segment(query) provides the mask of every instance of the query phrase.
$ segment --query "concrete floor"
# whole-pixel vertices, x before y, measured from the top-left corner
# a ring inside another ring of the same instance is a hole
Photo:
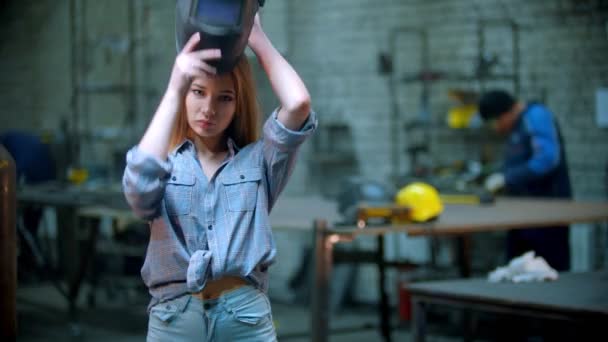
[[[71,323],[66,312],[66,303],[57,290],[48,283],[21,285],[18,290],[17,304],[18,310],[18,341],[103,341],[120,342],[145,340],[147,321],[146,307],[148,298],[145,289],[123,289],[112,292],[104,289],[96,291],[96,305],[92,308],[88,306],[85,299],[87,295],[81,295],[81,302],[79,303],[78,324]],[[328,340],[334,342],[347,341],[351,342],[362,341],[366,342],[381,341],[380,335],[373,327],[378,320],[374,308],[353,307],[343,310],[331,318],[331,327],[334,331]],[[279,340],[297,342],[310,341],[310,320],[308,308],[300,304],[272,302],[273,312]],[[408,328],[401,324],[393,333],[393,341],[411,341],[411,336]],[[426,340],[442,342],[458,341],[461,339],[435,336],[431,335]],[[360,328],[365,325],[369,326],[365,329]],[[87,294],[86,290],[81,294]]]

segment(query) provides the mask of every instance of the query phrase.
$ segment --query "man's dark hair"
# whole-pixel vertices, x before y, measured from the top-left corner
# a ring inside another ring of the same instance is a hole
[[[509,111],[515,103],[515,98],[506,92],[501,90],[494,90],[484,93],[479,101],[479,113],[484,120],[489,120],[494,119],[498,117],[505,112]]]

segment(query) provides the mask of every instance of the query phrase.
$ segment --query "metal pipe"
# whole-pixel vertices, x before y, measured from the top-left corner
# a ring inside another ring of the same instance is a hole
[[[335,242],[330,241],[329,236],[327,232],[328,226],[327,222],[323,220],[315,220],[314,225],[314,258],[315,256],[312,290],[311,318],[312,342],[327,342],[329,339],[329,299],[330,282],[333,260],[333,247]]]
[[[65,167],[72,166],[77,162],[79,153],[77,149],[80,123],[80,82],[80,67],[81,59],[79,58],[78,47],[79,42],[77,16],[77,0],[70,0],[69,5],[70,44],[71,100],[70,99],[71,119],[66,125],[69,136],[67,137],[67,158]]]
[[[397,44],[397,40],[401,34],[413,34],[419,37],[421,46],[420,53],[420,65],[423,72],[427,71],[430,66],[428,36],[425,30],[421,28],[400,26],[391,30],[389,34],[389,55],[393,60],[393,69],[389,76],[389,92],[391,100],[391,111],[390,122],[391,128],[390,132],[391,142],[391,181],[396,185],[400,177],[400,144],[398,143],[399,135],[401,113],[398,101],[397,87],[401,79],[401,76],[395,74],[394,66],[396,54],[398,50]],[[428,98],[428,86],[427,82],[423,82],[423,88],[421,98],[421,108],[420,117],[424,116],[424,112],[428,113],[429,106],[425,103]],[[414,166],[410,164],[410,169]]]
[[[478,62],[481,63],[481,61],[484,57],[486,46],[486,40],[485,33],[487,28],[492,27],[508,27],[511,32],[512,54],[512,67],[513,69],[510,74],[504,75],[492,75],[491,70],[484,70],[487,72],[477,76],[480,83],[480,89],[482,92],[486,90],[486,81],[498,78],[505,79],[510,79],[513,83],[513,90],[516,96],[519,96],[521,86],[520,83],[520,69],[521,65],[520,54],[520,27],[514,20],[508,19],[482,19],[484,20],[479,20],[477,29],[478,47]]]
[[[129,134],[129,138],[135,138],[135,126],[137,123],[137,114],[138,110],[137,105],[137,76],[136,45],[138,42],[135,19],[136,14],[135,3],[134,1],[127,1],[128,25],[128,39],[129,43],[128,52],[128,62],[129,68],[128,75],[129,79],[128,96],[128,105],[125,125],[130,129]]]
[[[4,296],[0,303],[0,337],[6,341],[15,341],[17,332],[16,303],[17,274],[16,239],[16,168],[14,160],[4,146],[0,144],[0,293]]]

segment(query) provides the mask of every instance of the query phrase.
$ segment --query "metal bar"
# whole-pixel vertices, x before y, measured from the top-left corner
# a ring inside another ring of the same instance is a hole
[[[418,342],[424,342],[426,333],[426,309],[425,305],[422,300],[412,297],[413,323],[413,341]]]
[[[70,40],[71,78],[71,97],[70,101],[71,113],[71,124],[67,122],[66,129],[67,133],[71,136],[68,141],[67,151],[68,155],[65,166],[73,165],[78,158],[79,153],[78,148],[79,145],[77,140],[80,125],[79,121],[80,115],[80,97],[78,88],[80,81],[80,65],[81,61],[79,57],[78,48],[79,40],[77,24],[77,0],[70,0],[69,5]]]
[[[475,301],[464,298],[460,299],[452,297],[448,298],[437,295],[427,294],[424,295],[413,292],[411,301],[416,302],[424,303],[424,305],[437,305],[450,306],[456,308],[473,310],[477,312],[487,312],[499,314],[516,315],[521,317],[562,321],[566,322],[595,323],[606,323],[606,315],[580,312],[578,315],[570,311],[559,310],[559,307],[551,308],[541,308],[514,306],[507,303],[505,304],[495,303],[488,301],[483,302],[483,300]]]
[[[135,133],[135,128],[137,112],[136,85],[136,65],[137,67],[135,52],[136,39],[135,24],[135,6],[134,1],[127,1],[128,11],[128,34],[129,44],[128,53],[129,75],[129,84],[130,86],[128,90],[128,107],[126,120],[125,124],[129,126],[130,130],[130,136],[133,137]]]
[[[513,71],[509,74],[494,74],[490,73],[482,75],[477,75],[480,83],[480,89],[482,92],[486,90],[486,83],[488,80],[507,79],[513,81],[513,90],[516,95],[519,95],[520,87],[520,77],[519,73],[520,65],[519,27],[519,25],[514,21],[510,19],[483,19],[478,22],[477,32],[478,42],[478,62],[481,62],[484,56],[486,45],[485,29],[491,26],[495,27],[502,26],[507,26],[511,30],[512,48],[512,65]]]
[[[0,335],[4,341],[12,341],[16,339],[17,329],[16,296],[17,283],[16,228],[15,224],[16,212],[16,168],[14,160],[1,143],[0,146],[0,292],[4,298],[0,302]]]
[[[84,84],[88,83],[88,75],[91,69],[89,66],[90,62],[89,49],[88,15],[89,0],[80,0],[80,9],[79,16],[80,24],[77,31],[80,33],[79,49],[80,69],[79,71],[80,75],[80,83]],[[79,153],[76,161],[79,166],[81,163],[81,148],[83,140],[88,144],[91,140],[89,136],[91,129],[90,106],[90,101],[89,96],[82,96],[82,101],[81,112],[78,113],[81,117],[83,124],[83,129],[78,131],[78,139]],[[83,139],[82,134],[83,132],[88,137]]]
[[[477,29],[478,56],[476,57],[478,58],[477,63],[479,64],[483,60],[485,51],[485,39],[483,22],[481,20],[478,24]],[[476,77],[479,82],[480,91],[483,93],[486,89],[485,88],[485,82],[484,78],[480,78],[476,70]]]
[[[458,262],[459,272],[461,277],[465,278],[469,278],[471,274],[471,263],[470,256],[471,242],[472,244],[470,235],[466,234],[465,235],[461,235],[457,237],[457,244]]]
[[[390,133],[391,141],[391,181],[396,183],[399,178],[400,152],[401,145],[398,144],[399,130],[401,126],[399,123],[400,119],[400,109],[397,97],[396,88],[400,78],[396,75],[396,71],[394,70],[395,58],[397,50],[397,40],[400,34],[414,34],[419,35],[422,47],[421,52],[420,61],[422,69],[425,70],[430,63],[426,58],[430,55],[426,50],[428,43],[424,41],[427,40],[426,31],[422,29],[414,27],[399,27],[389,32],[389,45],[390,50],[389,55],[392,60],[393,66],[388,78],[391,103],[391,113],[390,117],[391,127]]]
[[[520,67],[520,58],[519,35],[519,28],[517,24],[511,20],[510,25],[512,32],[512,39],[513,61],[513,67],[512,74],[513,72],[514,91],[516,96],[520,96],[520,75],[519,71]]]
[[[386,342],[391,342],[390,309],[388,295],[386,289],[386,268],[384,262],[384,235],[380,235],[377,238],[378,249],[377,247],[377,262],[379,274],[380,305],[380,314],[379,316],[380,320],[379,324],[381,330],[381,334]]]
[[[311,317],[312,339],[313,342],[327,342],[329,330],[329,286],[332,269],[333,242],[330,235],[327,234],[327,222],[324,220],[315,220],[314,225],[314,255],[315,261],[313,264],[315,269],[314,272],[312,291]]]
[[[98,234],[99,218],[86,218],[84,220],[89,231],[89,236],[88,236],[86,249],[83,256],[80,257],[80,263],[76,274],[70,281],[69,295],[68,297],[70,313],[72,319],[76,319],[76,302],[84,279],[90,263],[92,262],[96,249],[96,243]],[[76,220],[79,224],[81,220],[77,219]]]
[[[49,256],[46,256],[36,242],[33,236],[25,227],[23,220],[23,213],[18,213],[16,221],[17,231],[21,236],[23,243],[27,245],[32,253],[35,257],[35,265],[36,271],[50,279],[53,285],[64,298],[68,298],[67,291],[63,287],[54,271],[52,265],[47,261]]]

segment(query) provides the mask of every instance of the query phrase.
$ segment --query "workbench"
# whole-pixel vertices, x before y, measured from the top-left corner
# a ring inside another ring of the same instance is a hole
[[[458,239],[459,270],[462,277],[470,276],[469,234],[476,233],[545,226],[564,225],[581,222],[608,221],[608,203],[599,203],[549,199],[520,199],[498,198],[493,205],[463,205],[447,204],[444,211],[436,221],[427,223],[371,226],[360,228],[353,226],[331,226],[328,222],[336,222],[339,218],[333,203],[321,198],[294,199],[287,197],[278,201],[271,215],[271,222],[276,229],[311,231],[315,240],[314,277],[311,316],[313,341],[327,341],[329,330],[329,286],[334,258],[334,245],[341,242],[352,241],[361,235],[377,236],[379,249],[373,255],[365,257],[359,256],[359,261],[372,262],[378,265],[380,273],[380,326],[382,335],[386,341],[390,341],[390,316],[384,278],[385,267],[392,265],[385,261],[382,247],[384,235],[391,233],[404,233],[410,236],[449,236]],[[67,273],[68,289],[64,293],[70,307],[70,312],[74,312],[76,299],[89,264],[94,254],[98,230],[97,222],[103,215],[122,220],[135,219],[119,189],[92,190],[78,187],[61,187],[49,185],[42,187],[26,187],[18,190],[17,197],[20,204],[33,203],[55,207],[58,213],[60,241],[63,258],[71,262]],[[88,231],[85,249],[79,248],[75,237],[78,227],[85,227],[84,231]],[[324,218],[313,221],[313,217]]]
[[[70,316],[72,320],[76,320],[76,302],[89,267],[96,252],[96,244],[99,231],[98,226],[102,217],[109,217],[113,220],[124,220],[136,221],[137,219],[130,211],[119,186],[98,188],[90,188],[53,182],[34,186],[23,186],[17,189],[18,210],[25,205],[35,205],[52,207],[56,210],[57,218],[57,238],[59,257],[59,265],[48,265],[48,258],[45,259],[44,272],[51,273],[51,279],[54,285],[67,301]],[[84,246],[80,245],[79,236],[84,236]]]
[[[391,341],[391,331],[388,299],[384,281],[384,274],[387,264],[384,260],[382,247],[383,235],[390,233],[404,233],[410,236],[454,236],[459,240],[458,249],[460,276],[470,277],[470,234],[497,231],[502,231],[535,227],[539,228],[585,222],[608,221],[608,202],[583,202],[557,199],[527,198],[498,198],[493,204],[483,205],[466,205],[446,204],[444,211],[437,220],[432,222],[395,225],[368,226],[362,229],[355,226],[343,227],[330,226],[326,220],[315,220],[314,225],[315,245],[314,276],[311,309],[312,340],[316,342],[328,341],[329,328],[329,288],[334,258],[334,247],[337,243],[354,241],[358,236],[376,236],[378,240],[378,250],[374,261],[378,265],[380,280],[380,325],[381,333],[385,341]]]
[[[99,221],[103,218],[110,218],[114,224],[123,227],[132,222],[143,222],[133,215],[118,184],[111,187],[95,188],[55,183],[49,183],[33,186],[21,186],[17,192],[17,199],[20,206],[32,204],[54,208],[57,214],[58,232],[59,269],[53,270],[54,285],[67,301],[70,316],[76,320],[76,303],[86,275],[90,271],[91,263],[98,248]],[[313,212],[334,222],[339,219],[335,203],[318,196],[298,197],[282,196],[276,204],[270,216],[274,230],[291,231],[312,232],[312,220],[308,213]],[[84,247],[80,242],[84,239]],[[142,250],[141,257],[146,253]]]
[[[556,281],[524,283],[491,283],[485,278],[450,280],[413,283],[408,286],[413,305],[413,329],[414,341],[421,342],[425,341],[427,308],[431,305],[440,305],[491,313],[516,315],[527,318],[552,320],[569,324],[576,330],[577,339],[589,340],[582,336],[605,336],[605,326],[608,322],[608,271],[574,273],[562,273]],[[465,336],[472,332],[465,332]]]

